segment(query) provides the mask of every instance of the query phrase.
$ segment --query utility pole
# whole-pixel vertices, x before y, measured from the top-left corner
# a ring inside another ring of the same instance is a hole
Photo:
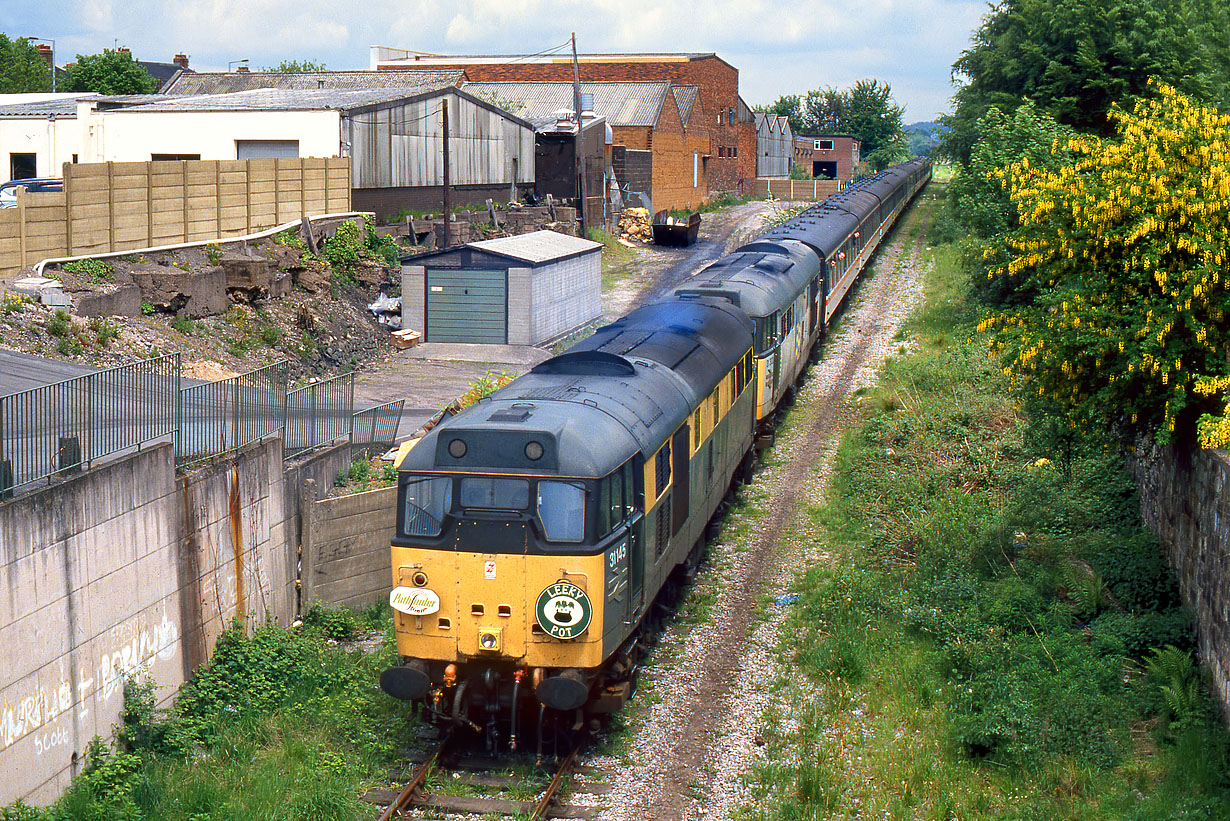
[[[577,129],[574,145],[575,152],[578,199],[578,208],[577,213],[580,236],[585,237],[587,233],[585,210],[586,201],[584,144],[583,135],[583,125],[578,62],[575,33],[571,35],[574,75],[573,89],[574,95],[574,111]]]
[[[446,95],[442,102],[442,110],[443,182],[444,234],[443,248],[448,248],[452,245],[451,218],[451,210],[450,169],[448,100]]]

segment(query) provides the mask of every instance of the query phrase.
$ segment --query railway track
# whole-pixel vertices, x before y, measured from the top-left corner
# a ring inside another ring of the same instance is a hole
[[[411,817],[439,817],[438,813],[448,813],[449,817],[470,815],[485,818],[501,815],[522,819],[569,818],[591,821],[598,817],[599,807],[564,804],[560,800],[574,780],[597,772],[577,765],[578,747],[574,747],[564,756],[539,762],[528,756],[496,759],[466,754],[464,740],[455,732],[447,735],[418,762],[394,781],[405,784],[399,791],[388,788],[375,788],[366,794],[363,800],[384,808],[377,821]],[[581,789],[586,795],[600,795],[608,789],[604,784],[590,783]]]

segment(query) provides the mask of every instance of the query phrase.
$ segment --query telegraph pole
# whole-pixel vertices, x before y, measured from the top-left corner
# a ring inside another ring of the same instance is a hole
[[[586,202],[585,175],[584,142],[583,138],[581,98],[579,80],[579,70],[575,36],[574,31],[571,38],[574,73],[573,89],[574,93],[574,111],[577,128],[574,146],[575,152],[578,199],[578,208],[577,213],[580,236],[585,237],[587,233],[585,206]]]
[[[446,95],[442,102],[441,112],[442,110],[443,182],[444,234],[443,248],[451,247],[452,234],[451,229],[451,207],[449,135],[448,100]]]

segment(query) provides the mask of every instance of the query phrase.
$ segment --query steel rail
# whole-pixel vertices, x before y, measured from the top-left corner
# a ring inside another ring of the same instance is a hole
[[[387,821],[392,818],[411,803],[413,795],[422,785],[430,771],[440,759],[445,749],[453,739],[453,733],[449,733],[437,746],[433,752],[419,767],[411,779],[394,800],[379,817],[378,821]]]

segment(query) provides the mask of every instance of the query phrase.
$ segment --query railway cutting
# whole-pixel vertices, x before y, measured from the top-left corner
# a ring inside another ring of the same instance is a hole
[[[768,652],[778,625],[771,614],[761,625],[748,624],[761,594],[783,588],[798,560],[799,547],[782,541],[799,505],[818,494],[827,476],[827,462],[850,415],[848,399],[857,388],[869,383],[893,347],[893,338],[920,297],[923,239],[934,201],[920,197],[879,254],[873,270],[799,391],[792,411],[798,418],[793,435],[780,440],[772,455],[781,464],[760,474],[755,483],[768,492],[767,512],[746,543],[729,552],[732,562],[723,570],[706,567],[697,584],[717,591],[711,623],[689,632],[676,624],[663,635],[662,646],[681,646],[677,664],[655,676],[652,707],[631,706],[633,714],[642,709],[627,766],[611,758],[591,757],[587,762],[606,772],[608,781],[617,785],[598,817],[606,821],[629,819],[706,819],[727,817],[738,804],[739,776],[755,757],[757,719],[768,705],[765,693],[771,672]]]

